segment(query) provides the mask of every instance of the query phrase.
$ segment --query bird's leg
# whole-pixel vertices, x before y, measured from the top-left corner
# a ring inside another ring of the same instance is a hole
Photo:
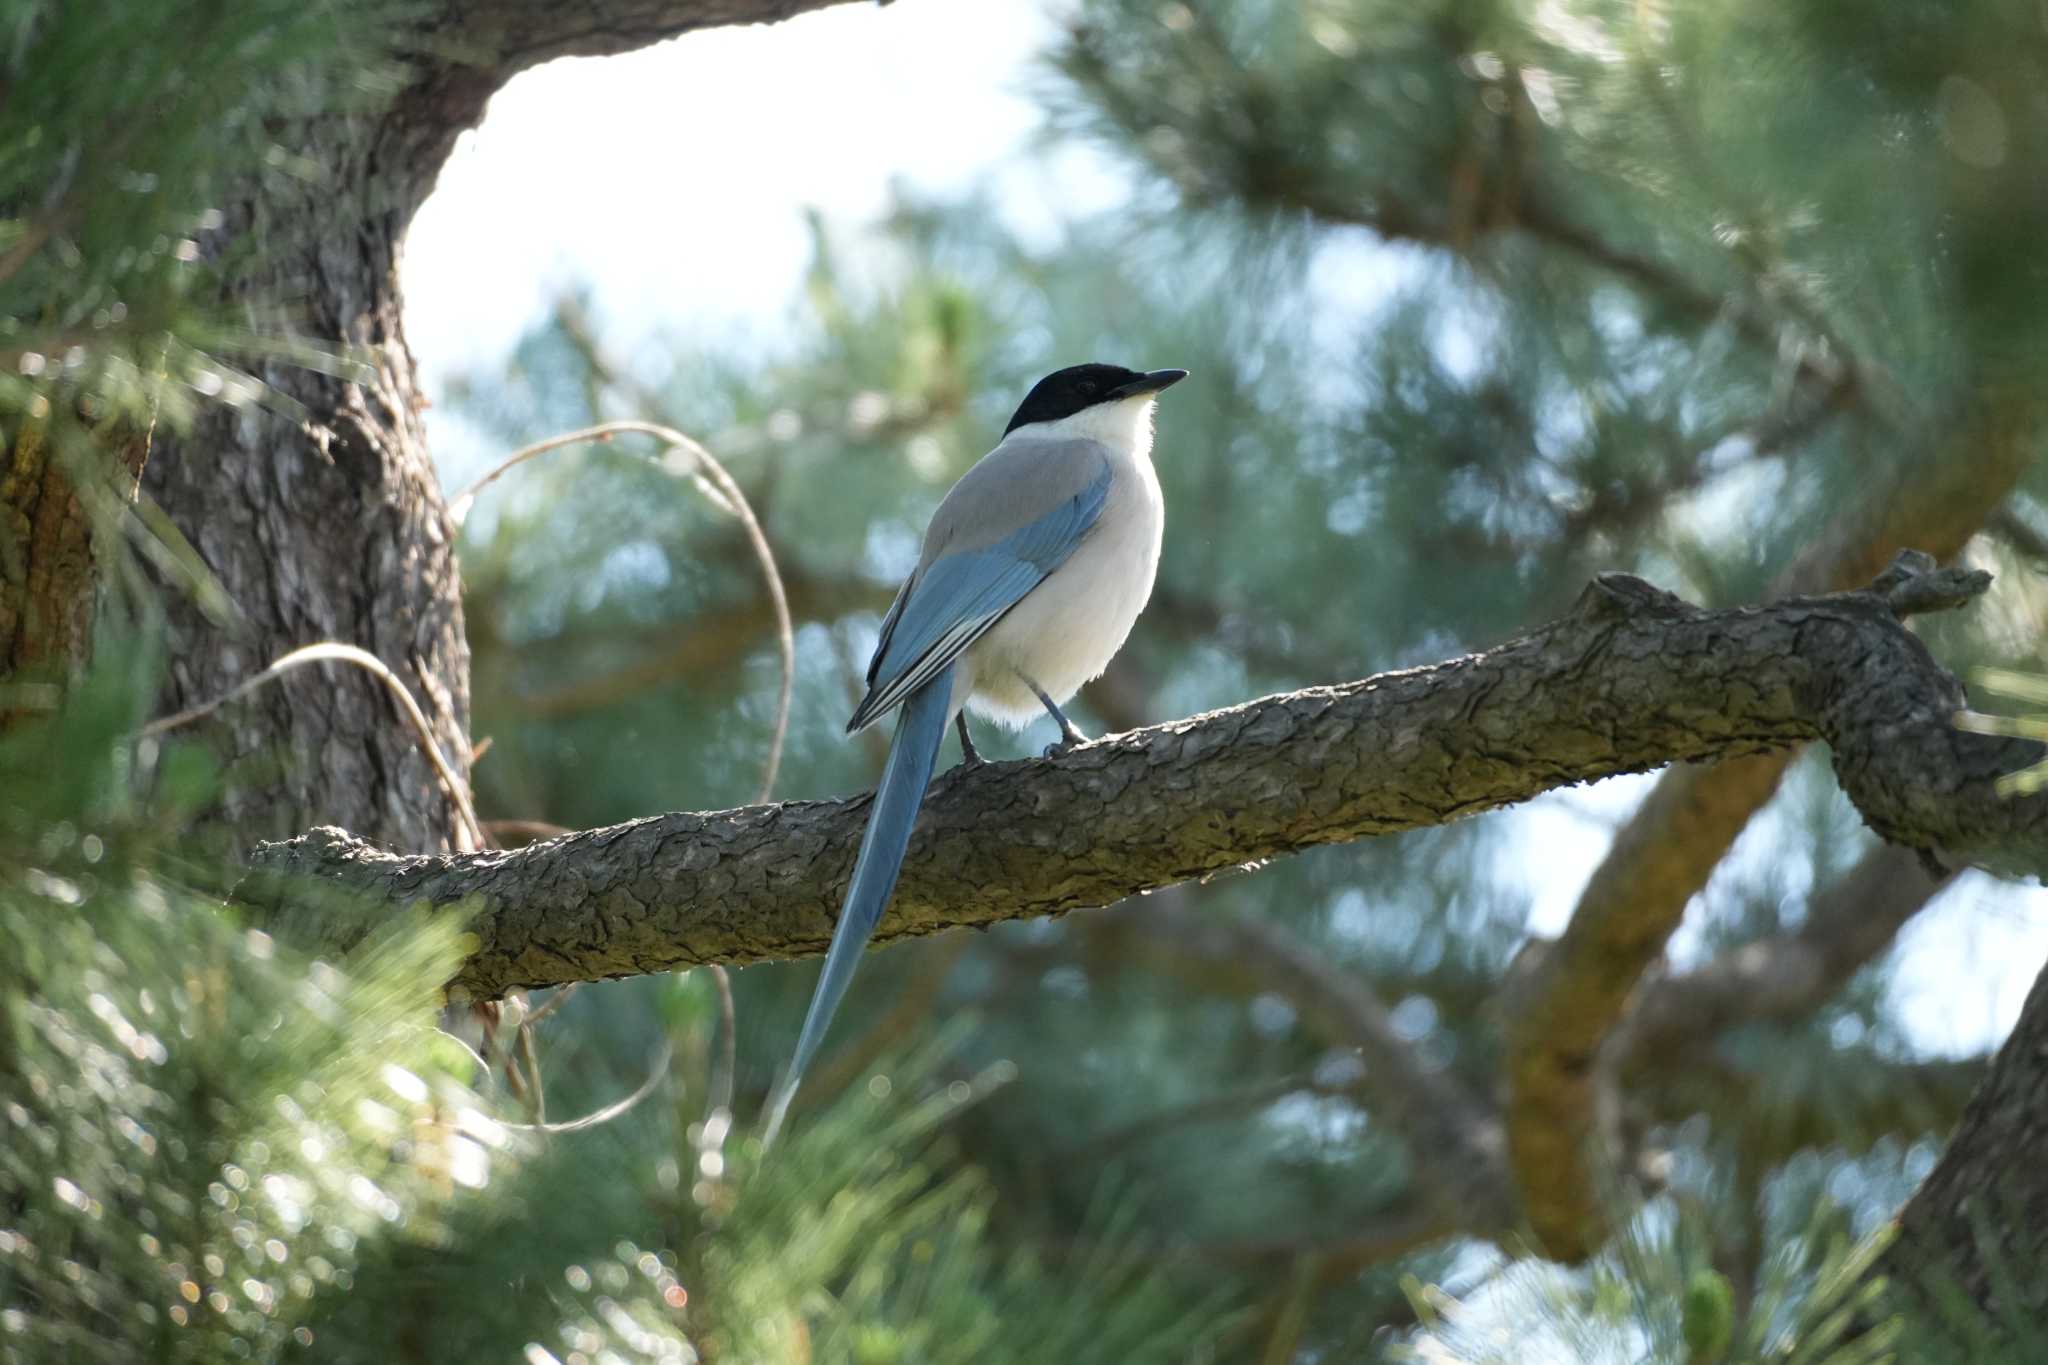
[[[972,741],[965,710],[956,713],[955,721],[963,756],[963,765],[975,766],[985,762]]]
[[[1057,756],[1087,742],[1087,738],[1068,718],[1061,709],[1039,685],[1028,677],[1022,679],[1037,697],[1060,728],[1062,739],[1044,750],[1044,756],[1051,757]]]

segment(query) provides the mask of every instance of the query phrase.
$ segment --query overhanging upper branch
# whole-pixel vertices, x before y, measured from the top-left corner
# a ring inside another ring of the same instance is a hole
[[[444,0],[445,22],[458,25],[462,50],[504,68],[505,74],[557,57],[617,55],[704,28],[779,21],[841,0],[586,0],[567,6],[556,0]]]
[[[1974,597],[1989,578],[1912,564],[1873,589],[1733,610],[1703,611],[1625,575],[1599,578],[1567,617],[1484,653],[1332,687],[1305,689],[1102,740],[1056,760],[996,764],[944,774],[934,785],[878,941],[1110,903],[1135,893],[1310,847],[1438,824],[1567,785],[1674,762],[1719,759],[1820,739],[1832,744],[1845,790],[1880,834],[1949,859],[2039,874],[2048,864],[2048,796],[2010,801],[1993,793],[1992,778],[2034,761],[2041,746],[1955,731],[1962,688],[1899,623],[1898,610]],[[293,938],[338,948],[363,931],[327,909],[304,913],[303,877],[349,888],[379,906],[476,900],[479,947],[453,985],[473,996],[715,962],[745,962],[822,953],[866,815],[866,798],[659,816],[503,852],[414,858],[385,854],[334,829],[259,848],[255,866],[286,878],[249,891]]]
[[[458,135],[481,121],[488,99],[514,75],[555,58],[623,54],[702,29],[780,21],[846,0],[581,0],[569,5],[556,0],[437,0],[421,7],[415,29],[405,49],[412,54],[412,78],[373,133],[375,152],[363,163],[375,173],[377,194],[371,198],[379,212],[396,205],[407,218],[432,186]]]

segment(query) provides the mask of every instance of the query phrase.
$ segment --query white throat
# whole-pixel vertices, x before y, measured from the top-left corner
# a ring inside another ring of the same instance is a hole
[[[1153,439],[1153,417],[1156,395],[1148,393],[1115,402],[1097,404],[1065,417],[1049,421],[1028,423],[1016,428],[1007,439],[1083,439],[1097,441],[1139,460],[1149,455]]]

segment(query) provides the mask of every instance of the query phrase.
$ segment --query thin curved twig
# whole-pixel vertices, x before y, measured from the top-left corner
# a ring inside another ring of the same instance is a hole
[[[547,1126],[543,1079],[538,1058],[534,1032],[529,1019],[522,1021],[517,1030],[516,1039],[519,1068],[525,1078],[530,1096],[530,1106],[536,1125],[546,1131]]]
[[[525,1010],[517,1025],[516,1034],[516,1057],[507,1057],[508,1079],[523,1073],[531,1095],[531,1106],[536,1125],[546,1130],[546,1119],[543,1080],[537,1052],[537,1026],[575,993],[581,983],[570,983],[559,988],[538,1008]],[[523,993],[514,997],[523,1006],[527,998]]]
[[[732,1107],[736,1070],[736,1009],[728,971],[721,964],[710,964],[707,969],[713,981],[719,999],[721,1041],[718,1071],[712,1081],[707,1115],[722,1110],[729,1113]]]
[[[557,988],[548,1000],[527,1014],[521,1024],[521,1028],[529,1028],[542,1021],[561,1007],[576,991],[582,983],[572,982]]]
[[[323,641],[293,649],[217,698],[145,723],[137,733],[145,737],[163,733],[204,717],[297,667],[320,662],[348,663],[364,669],[384,683],[408,719],[420,747],[437,774],[461,820],[472,850],[481,850],[489,845],[464,782],[459,778],[434,739],[428,719],[406,686],[379,657],[358,647],[334,641]]]
[[[673,1052],[673,1045],[665,1040],[648,1076],[633,1093],[584,1117],[567,1122],[526,1124],[508,1123],[500,1125],[511,1130],[557,1134],[573,1132],[598,1126],[622,1116],[647,1098],[667,1075]]]
[[[515,466],[545,453],[579,443],[607,443],[616,435],[635,434],[651,436],[668,446],[656,462],[667,472],[690,478],[716,507],[740,520],[761,566],[775,614],[782,672],[775,723],[757,802],[766,802],[776,781],[786,739],[792,701],[795,664],[792,619],[782,578],[763,530],[742,490],[721,463],[699,442],[672,427],[636,420],[616,420],[548,438],[517,450],[458,492],[449,502],[449,517],[460,528],[479,493]],[[687,463],[673,461],[679,453]]]
[[[697,1169],[704,1178],[717,1181],[726,1171],[722,1147],[733,1128],[733,1094],[736,1071],[736,1013],[729,975],[724,967],[711,963],[708,968],[719,998],[721,1044],[717,1068],[711,1079],[705,1114],[696,1131]]]

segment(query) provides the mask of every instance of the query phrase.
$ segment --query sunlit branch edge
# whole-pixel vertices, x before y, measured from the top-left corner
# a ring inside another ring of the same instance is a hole
[[[1730,610],[1704,611],[1628,576],[1603,575],[1568,616],[1482,653],[1331,687],[1305,689],[1103,739],[1061,757],[957,769],[935,782],[878,941],[1094,906],[1316,846],[1440,824],[1603,776],[1829,741],[1844,789],[1876,832],[1937,858],[2037,876],[2048,863],[2048,799],[1996,797],[1995,779],[2040,758],[2039,744],[1970,735],[1951,726],[1961,687],[1899,622],[1902,613],[1965,601],[1988,586],[1988,575],[1928,568],[1868,589]],[[306,878],[349,890],[370,905],[477,901],[477,949],[450,986],[459,998],[491,999],[509,990],[655,972],[708,962],[744,963],[823,952],[868,802],[866,797],[662,815],[486,854],[402,857],[330,828],[256,848],[241,895],[283,934],[343,949],[365,926],[316,909]]]

